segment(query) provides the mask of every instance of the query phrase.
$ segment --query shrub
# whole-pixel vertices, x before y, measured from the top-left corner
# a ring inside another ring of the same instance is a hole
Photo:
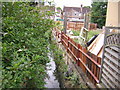
[[[2,88],[22,88],[27,87],[31,88],[35,87],[40,88],[44,87],[45,81],[44,83],[44,78],[46,73],[45,70],[45,66],[48,61],[49,63],[49,60],[47,56],[48,51],[47,48],[50,36],[51,29],[54,27],[54,23],[51,19],[47,18],[54,12],[47,11],[43,12],[45,9],[30,6],[29,3],[30,2],[4,2],[2,5],[2,21],[3,19],[2,27],[2,34],[3,32],[2,43],[3,47],[2,48]]]

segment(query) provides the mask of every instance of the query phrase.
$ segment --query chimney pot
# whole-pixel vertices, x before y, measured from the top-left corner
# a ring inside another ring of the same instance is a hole
[[[82,14],[83,6],[81,3],[81,10],[80,10]]]
[[[83,7],[82,3],[81,6],[82,7]]]

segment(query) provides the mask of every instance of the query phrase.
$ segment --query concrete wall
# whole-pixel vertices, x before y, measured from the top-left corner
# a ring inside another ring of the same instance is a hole
[[[115,2],[112,1],[108,2],[107,13],[106,22],[106,26],[113,26],[120,27],[120,0],[118,0]]]

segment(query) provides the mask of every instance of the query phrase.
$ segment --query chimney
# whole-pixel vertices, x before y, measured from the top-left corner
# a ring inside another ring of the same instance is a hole
[[[83,7],[82,3],[81,6],[82,7]]]
[[[82,3],[80,9],[81,7],[81,14],[83,10],[83,6]]]

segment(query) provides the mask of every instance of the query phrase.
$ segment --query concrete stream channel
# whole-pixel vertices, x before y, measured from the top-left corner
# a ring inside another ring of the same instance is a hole
[[[63,88],[61,84],[60,77],[57,76],[59,76],[56,69],[56,65],[54,61],[54,58],[52,52],[50,52],[48,53],[48,57],[50,61],[50,62],[46,64],[46,68],[47,76],[45,79],[46,84],[45,85],[46,88]],[[49,47],[47,48],[49,49]],[[49,51],[50,51],[51,50],[49,50]]]

